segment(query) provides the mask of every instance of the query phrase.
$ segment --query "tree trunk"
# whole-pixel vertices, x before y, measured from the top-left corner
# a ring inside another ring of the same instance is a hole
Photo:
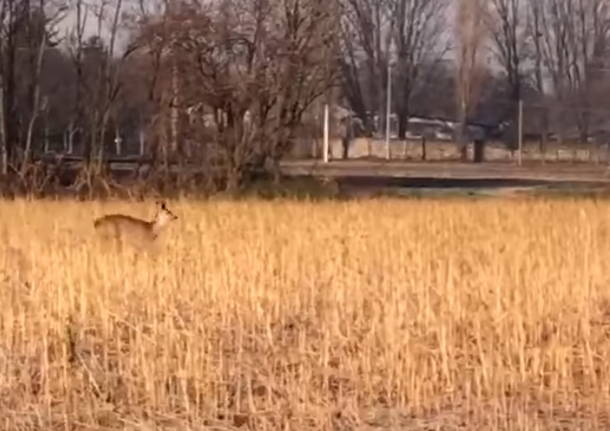
[[[348,136],[346,136],[342,138],[342,157],[345,161],[346,160],[349,158],[349,148],[350,140]]]
[[[31,151],[33,136],[34,128],[36,121],[38,117],[38,113],[36,109],[36,111],[32,113],[32,117],[30,119],[28,126],[26,141],[20,172],[24,174],[27,168],[30,163],[31,155]]]
[[[477,163],[481,163],[484,161],[484,157],[485,145],[486,143],[484,139],[476,139],[474,142],[474,162]]]
[[[32,112],[30,120],[28,125],[27,136],[21,170],[22,175],[24,174],[30,162],[32,147],[32,143],[34,127],[40,113],[41,108],[40,105],[40,80],[42,69],[42,65],[46,43],[46,35],[43,30],[43,35],[41,39],[34,74]]]
[[[271,165],[272,172],[272,176],[273,182],[275,185],[279,185],[282,179],[280,163],[280,158],[278,157],[273,157],[272,160],[272,167]]]
[[[242,174],[241,170],[238,166],[229,166],[227,170],[226,187],[225,187],[227,192],[232,193],[236,192],[240,187],[242,178]]]
[[[398,138],[402,140],[406,139],[406,134],[408,127],[408,115],[406,112],[402,112],[402,109],[400,113],[399,111],[398,126]]]
[[[15,101],[16,88],[15,81],[15,49],[13,44],[9,41],[9,48],[6,80],[3,82],[5,95],[4,101],[5,127],[7,158],[9,162],[13,162],[17,150],[18,134],[19,125],[17,119]]]
[[[109,120],[109,112],[106,110],[102,116],[100,127],[99,140],[99,145],[97,157],[97,173],[100,173],[103,165],[106,151],[105,145],[106,137],[106,133],[107,127]]]
[[[344,135],[342,138],[342,158],[345,160],[349,159],[349,148],[352,140],[355,134],[354,135],[353,121],[350,115],[349,120],[345,121]]]
[[[8,174],[8,157],[7,144],[6,127],[4,104],[4,77],[2,73],[0,73],[0,174],[4,176]]]
[[[179,93],[178,70],[175,57],[173,57],[172,60],[171,94],[170,117],[170,147],[172,156],[175,156],[178,150],[179,142],[178,144],[179,134],[179,114],[178,109],[179,103]]]
[[[465,116],[461,114],[461,118],[459,122],[456,140],[458,149],[460,156],[460,160],[465,163],[468,159],[468,145],[466,133],[467,131],[467,126]]]
[[[426,137],[424,136],[422,136],[421,144],[422,152],[422,161],[426,161],[427,157],[426,150],[427,150],[426,145]]]
[[[468,104],[462,99],[459,104],[458,113],[458,127],[456,139],[457,149],[459,153],[460,161],[466,162],[468,158],[467,147],[467,138],[466,134],[467,132],[468,108]]]
[[[541,137],[540,144],[541,156],[542,164],[546,164],[546,153],[548,146],[548,133],[549,123],[548,112],[546,108],[543,108],[542,117]]]

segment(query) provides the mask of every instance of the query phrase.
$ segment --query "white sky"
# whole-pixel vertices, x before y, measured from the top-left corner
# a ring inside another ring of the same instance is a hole
[[[86,2],[89,6],[85,18],[85,39],[98,34],[98,19],[96,13],[103,1],[107,4],[104,14],[106,15],[101,27],[101,36],[104,40],[108,41],[110,37],[111,22],[113,17],[115,1],[113,0],[87,0]],[[76,8],[73,4],[68,11],[66,17],[58,25],[58,29],[60,33],[61,37],[67,37],[74,29],[77,22],[77,15]],[[125,29],[120,29],[117,38],[117,44],[115,50],[120,53],[125,47],[128,35]],[[129,11],[131,1],[127,0],[123,0],[123,11]]]
[[[117,0],[85,0],[85,3],[90,6],[86,17],[85,38],[98,34],[98,19],[95,14],[104,1],[107,5],[105,10],[106,18],[101,30],[101,35],[104,40],[109,41],[112,16],[114,12],[114,6]],[[72,5],[66,17],[58,26],[61,36],[67,36],[74,28],[76,24],[76,13],[75,0],[66,0]],[[459,0],[445,0],[449,3],[446,12],[446,38],[454,41],[455,35],[453,24],[455,20],[456,6]],[[115,49],[115,53],[119,54],[125,49],[128,39],[128,32],[123,28],[119,32]],[[123,12],[130,12],[138,7],[138,0],[122,0],[122,6]],[[144,0],[146,6],[150,8],[149,13],[155,8],[156,0]],[[452,59],[454,58],[454,53],[450,51],[445,57]]]

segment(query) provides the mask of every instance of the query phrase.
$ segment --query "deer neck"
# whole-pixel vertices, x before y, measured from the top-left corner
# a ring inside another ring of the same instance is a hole
[[[158,237],[165,226],[165,223],[163,223],[159,220],[154,220],[151,224],[152,231],[155,238],[157,238]]]

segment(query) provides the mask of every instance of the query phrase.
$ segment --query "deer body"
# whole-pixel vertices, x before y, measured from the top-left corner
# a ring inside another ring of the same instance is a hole
[[[139,251],[157,251],[159,241],[160,242],[163,231],[170,222],[178,218],[168,210],[164,203],[158,203],[159,209],[154,219],[150,221],[142,220],[128,215],[120,214],[109,214],[96,219],[94,222],[94,227],[98,235],[104,240],[113,243],[121,250],[125,244]]]

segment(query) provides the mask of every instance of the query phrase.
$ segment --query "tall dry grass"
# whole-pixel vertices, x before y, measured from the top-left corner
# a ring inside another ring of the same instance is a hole
[[[243,428],[262,430],[441,429],[553,429],[563,424],[580,429],[608,428],[610,372],[610,204],[587,200],[555,201],[405,201],[379,200],[345,203],[250,202],[168,203],[181,218],[170,230],[166,253],[155,261],[100,254],[90,236],[93,217],[113,210],[148,217],[152,205],[126,203],[0,202],[0,232],[4,232],[0,294],[0,427],[9,430],[108,430],[221,430]],[[7,245],[22,251],[32,265],[19,272]]]

